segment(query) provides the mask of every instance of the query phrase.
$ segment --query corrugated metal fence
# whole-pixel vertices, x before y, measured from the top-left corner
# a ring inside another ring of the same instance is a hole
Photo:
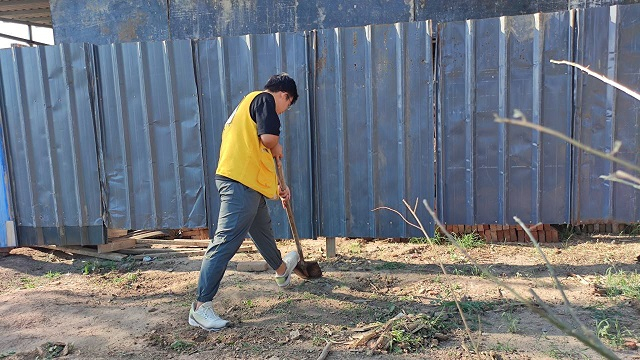
[[[438,117],[439,215],[444,222],[452,224],[514,224],[513,216],[517,216],[527,223],[570,223],[571,169],[571,150],[568,144],[558,139],[526,128],[495,123],[495,115],[511,117],[516,109],[525,114],[529,121],[554,129],[571,137],[572,117],[572,84],[571,69],[565,65],[553,65],[549,60],[572,60],[573,18],[570,12],[490,19],[443,24],[439,33],[441,52],[438,93],[439,107]]]
[[[0,51],[2,117],[10,168],[10,181],[14,202],[14,208],[20,245],[47,244],[99,244],[104,242],[104,230],[102,218],[95,125],[92,110],[92,84],[94,76],[89,56],[91,45],[74,44],[31,48],[18,48]]]
[[[566,66],[549,64],[550,59],[573,59],[611,76],[637,82],[640,59],[637,36],[640,5],[608,8],[441,24],[435,33],[430,21],[323,30],[314,32],[226,37],[204,40],[92,46],[74,45],[0,51],[2,115],[16,217],[21,243],[99,243],[105,240],[103,226],[118,228],[147,228],[216,227],[218,203],[214,180],[222,124],[244,94],[261,87],[271,74],[287,70],[297,81],[301,97],[296,105],[282,117],[287,176],[294,192],[294,205],[301,236],[407,237],[420,234],[390,210],[372,210],[388,206],[411,218],[401,201],[425,200],[436,206],[443,222],[455,224],[510,223],[515,214],[526,222],[563,223],[591,220],[640,221],[637,193],[604,183],[598,177],[615,168],[572,149],[557,139],[521,128],[495,124],[494,113],[509,117],[517,108],[533,121],[607,150],[618,139],[626,142],[620,156],[638,162],[638,104]],[[284,211],[274,201],[271,205],[276,237],[290,237]],[[430,232],[434,227],[420,204],[419,216]]]
[[[133,43],[97,46],[95,51],[98,95],[97,109],[100,122],[100,135],[101,163],[104,175],[105,207],[106,223],[109,228],[133,229],[194,228],[207,226],[200,118],[191,41]]]

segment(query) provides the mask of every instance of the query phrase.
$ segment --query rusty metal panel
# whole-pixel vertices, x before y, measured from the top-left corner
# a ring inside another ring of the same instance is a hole
[[[309,92],[307,64],[306,39],[305,33],[274,33],[276,34],[226,37],[198,41],[196,58],[201,112],[206,159],[206,172],[210,231],[212,236],[216,226],[219,208],[219,200],[215,182],[215,173],[219,156],[219,147],[224,123],[242,98],[251,91],[262,89],[271,75],[286,71],[297,83],[299,98],[292,108],[281,115],[282,131],[280,142],[283,146],[285,159],[285,175],[292,192],[292,203],[297,223],[297,228],[301,237],[313,237],[311,157],[311,141],[309,113]],[[279,201],[268,201],[275,236],[279,238],[291,238],[287,217]]]
[[[135,229],[166,229],[206,227],[205,189],[198,101],[191,41],[181,41],[116,44],[96,46],[98,113],[100,124],[100,148],[103,162],[106,209],[105,220],[109,228]]]
[[[17,48],[0,51],[0,68],[2,88],[2,121],[6,135],[11,184],[16,218],[19,245],[53,244],[58,245],[84,245],[105,243],[106,237],[102,219],[94,118],[92,108],[91,88],[93,76],[89,48],[82,44],[28,48]]]
[[[519,109],[531,122],[552,128],[566,135],[571,135],[572,105],[572,84],[571,71],[563,66],[551,64],[550,59],[572,59],[572,12],[555,13],[508,17],[441,24],[439,35],[440,50],[438,96],[438,195],[439,215],[446,224],[514,224],[513,215],[528,223],[566,223],[570,220],[571,156],[569,145],[555,138],[522,127],[495,123],[494,116],[510,117]]]
[[[165,40],[169,39],[168,9],[167,0],[140,0],[132,1],[110,0],[56,0],[51,2],[51,16],[56,44],[85,42],[95,44],[104,44],[137,41],[144,41]]]
[[[640,5],[604,7],[577,11],[578,27],[576,62],[588,67],[592,70],[637,91],[640,83],[640,74],[638,70],[640,62]],[[622,141],[622,146],[616,156],[637,165],[640,161],[640,141],[638,129],[640,125],[640,102],[628,95],[582,72],[576,72],[575,138],[584,144],[604,152],[612,151],[615,141]],[[576,195],[572,217],[572,223],[589,223],[606,221],[623,222],[640,222],[640,192],[626,185],[604,181],[600,176],[609,174],[617,170],[630,170],[580,150],[575,150],[575,164],[574,191]]]
[[[422,205],[423,199],[434,206],[434,139],[432,34],[431,21],[350,28],[341,28],[319,31],[313,44],[314,54],[314,153],[316,208],[319,235],[329,236],[380,237],[420,236],[419,232],[405,223],[398,215],[388,210],[372,211],[380,206],[397,210],[407,218],[411,217],[401,200],[406,199],[412,206],[419,198],[418,215],[429,233],[433,233],[432,221]]]

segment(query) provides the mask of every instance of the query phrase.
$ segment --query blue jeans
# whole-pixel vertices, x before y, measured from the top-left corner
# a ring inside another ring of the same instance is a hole
[[[277,247],[271,225],[271,220],[264,196],[256,191],[236,181],[216,179],[216,184],[219,194],[221,203],[216,231],[205,253],[201,266],[197,291],[197,301],[202,302],[211,301],[216,294],[228,264],[243,242],[248,232],[257,249],[273,270],[281,266],[282,262],[281,254]]]

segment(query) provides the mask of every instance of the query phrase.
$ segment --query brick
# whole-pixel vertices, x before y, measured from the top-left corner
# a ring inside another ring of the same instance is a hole
[[[551,242],[555,242],[553,236],[553,231],[551,230],[545,230],[545,236],[546,242],[551,243]]]
[[[539,230],[538,232],[538,236],[539,242],[543,243],[546,242],[546,235],[544,230]]]
[[[613,224],[610,223],[606,225],[606,229],[607,233],[613,233]]]
[[[248,261],[244,262],[238,262],[236,270],[240,272],[262,272],[268,270],[269,268],[268,264],[264,261]]]
[[[525,241],[525,237],[526,235],[524,231],[522,230],[518,230],[517,233],[517,241],[521,243],[524,243]]]
[[[516,228],[512,227],[511,227],[509,231],[510,231],[510,241],[515,242],[517,242],[517,232]]]
[[[594,225],[592,224],[587,224],[586,227],[586,232],[592,234],[590,233],[594,233]]]
[[[465,233],[467,233],[467,234],[472,232],[473,231],[471,226],[469,225],[465,225],[464,228]]]
[[[483,232],[485,240],[488,242],[492,241],[491,240],[491,231],[489,230],[484,230]]]

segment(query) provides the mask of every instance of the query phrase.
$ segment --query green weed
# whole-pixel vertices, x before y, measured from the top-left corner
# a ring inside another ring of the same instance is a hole
[[[618,346],[622,345],[625,341],[625,337],[633,336],[633,333],[629,330],[621,327],[617,319],[613,320],[607,319],[601,320],[596,320],[596,333],[599,338],[607,340],[611,345]]]
[[[600,280],[605,288],[607,296],[617,296],[621,295],[639,300],[640,300],[640,275],[636,272],[626,272],[622,270],[615,272],[614,268],[609,268]]]
[[[471,233],[469,234],[465,234],[461,236],[457,236],[456,239],[462,248],[463,247],[464,249],[468,249],[480,247],[485,245],[485,241],[476,233]]]
[[[94,273],[100,273],[112,271],[116,270],[118,267],[117,263],[109,260],[109,261],[85,261],[82,268],[82,274],[87,275]]]
[[[378,264],[374,266],[375,270],[393,270],[402,269],[406,267],[406,264],[398,262],[383,262],[382,264]]]
[[[247,308],[252,308],[256,307],[256,304],[250,299],[246,299],[248,300],[243,300],[243,305]]]
[[[507,311],[509,312],[503,312],[501,315],[502,318],[506,320],[507,324],[507,329],[510,333],[514,333],[514,334],[519,332],[519,323],[520,319],[514,315],[512,311]]]
[[[181,340],[175,340],[170,346],[171,349],[178,352],[183,352],[191,348],[194,344],[190,342]]]
[[[508,353],[512,353],[516,351],[516,348],[510,344],[510,342],[505,343],[497,342],[491,349],[495,351],[500,351]]]
[[[60,278],[61,274],[60,272],[54,272],[50,271],[45,274],[44,275],[45,278],[52,279]]]
[[[0,353],[0,359],[4,359],[5,358],[13,355],[17,353],[14,351],[5,351],[7,352]]]
[[[349,252],[352,254],[360,254],[362,251],[362,244],[358,242],[352,242],[349,246]]]
[[[20,280],[21,283],[24,288],[31,289],[37,287],[33,278],[22,277]]]

